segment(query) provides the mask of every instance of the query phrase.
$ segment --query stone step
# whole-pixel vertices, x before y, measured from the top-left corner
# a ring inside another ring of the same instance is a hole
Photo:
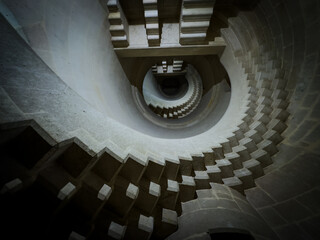
[[[210,24],[210,21],[206,21],[190,22],[181,21],[180,28],[182,33],[206,33]]]
[[[189,34],[180,33],[180,44],[185,45],[191,45],[191,44],[195,45],[200,44],[200,45],[204,45],[208,43],[208,41],[206,41],[206,33],[187,33]]]
[[[189,201],[195,199],[196,184],[193,177],[189,176],[183,176],[182,174],[182,183],[179,184],[180,190],[180,198],[181,202],[184,202]]]
[[[111,12],[110,14],[109,12],[108,19],[110,23],[110,25],[121,25],[122,23],[121,15],[120,12]]]
[[[262,167],[263,168],[267,166],[268,166],[274,162],[272,160],[269,153],[261,148],[252,153],[251,154],[252,159],[254,159],[260,162]]]
[[[109,0],[107,3],[107,5],[109,12],[115,12],[119,10],[118,5],[118,0]]]
[[[223,149],[221,144],[219,143],[212,143],[211,149],[213,150],[214,157],[216,160],[223,159],[224,157]]]
[[[273,91],[272,96],[273,99],[277,99],[286,100],[288,96],[288,92],[284,90],[278,89],[277,89]]]
[[[135,202],[139,194],[139,187],[126,179],[121,177],[117,177],[117,179],[113,187],[112,192],[107,202],[107,206],[106,206],[109,211],[122,217],[125,218],[127,217]]]
[[[238,142],[243,146],[246,147],[249,153],[251,153],[255,151],[256,149],[257,151],[257,147],[254,141],[250,138],[244,138]]]
[[[241,193],[243,193],[244,192],[243,185],[242,181],[237,177],[230,177],[228,178],[223,178],[222,180],[225,185],[234,189]]]
[[[255,185],[253,177],[251,171],[246,168],[241,168],[243,169],[234,170],[234,174],[242,183],[244,189],[248,189],[254,187]]]
[[[155,34],[159,35],[159,24],[157,23],[148,23],[147,25],[146,23],[146,27],[147,35],[151,34]]]
[[[174,210],[176,206],[178,199],[178,198],[180,191],[179,183],[176,181],[168,179],[164,179],[164,177],[161,182],[161,194],[158,203],[158,205],[164,208]]]
[[[267,88],[259,88],[258,92],[256,93],[260,96],[269,97],[271,97],[273,93],[273,91]]]
[[[225,154],[225,157],[232,163],[233,169],[238,169],[242,168],[242,162],[240,158],[240,155],[236,153],[232,152],[230,153]]]
[[[208,177],[209,175],[210,181],[210,182],[221,183],[222,183],[221,170],[217,165],[214,165],[210,166],[206,166]]]
[[[144,9],[153,10],[157,9],[157,0],[143,0],[143,5]]]
[[[223,149],[224,154],[232,152],[232,148],[229,140],[227,139],[220,138],[219,141],[219,142],[221,145]]]
[[[159,46],[160,44],[160,36],[157,34],[153,34],[155,35],[147,35],[147,38],[149,46]]]
[[[256,87],[260,88],[258,89],[265,88],[263,89],[268,89],[270,90],[272,85],[272,81],[269,81],[271,80],[265,78],[265,79],[258,81],[257,82]]]
[[[256,144],[262,141],[263,139],[258,131],[252,129],[250,130],[249,131],[245,133],[245,137],[251,138]]]
[[[227,159],[222,159],[220,160],[215,160],[216,164],[217,167],[221,170],[221,174],[222,178],[226,178],[234,176],[233,173],[233,167],[231,162]]]
[[[272,104],[271,106],[274,108],[279,108],[285,110],[286,110],[289,104],[289,102],[287,101],[285,101],[281,99],[275,99]]]
[[[280,120],[278,119],[272,119],[267,126],[268,129],[274,130],[278,132],[280,135],[287,127],[287,125]]]
[[[285,122],[288,118],[290,114],[287,111],[280,108],[275,108],[271,114],[271,118],[279,119],[280,120],[283,122]]]
[[[197,171],[205,171],[206,169],[205,165],[204,156],[203,154],[200,154],[196,155],[192,155],[192,165],[194,170]]]
[[[231,133],[230,136],[226,136],[227,140],[229,141],[230,145],[231,148],[236,146],[239,145],[239,142],[235,133]]]
[[[256,130],[258,132],[262,135],[267,131],[267,127],[261,122],[259,121],[255,121],[250,125],[250,129]]]
[[[205,171],[193,171],[195,172],[195,176],[194,179],[196,184],[196,188],[197,190],[202,189],[210,189],[210,183],[209,185],[210,179],[210,178],[207,172]]]
[[[186,22],[188,21],[192,22],[197,21],[210,21],[211,17],[213,13],[213,9],[212,7],[202,8],[184,8],[183,6],[181,16],[182,20]]]
[[[139,209],[140,211],[145,213],[149,215],[151,215],[155,208],[161,195],[161,187],[160,185],[153,182],[151,182],[146,179],[142,179],[140,183],[139,184],[139,193],[137,198],[134,204],[134,207]]]
[[[126,35],[124,36],[113,36],[111,37],[111,41],[115,49],[116,48],[124,48],[129,46],[129,43]]]
[[[271,121],[271,119],[269,115],[269,114],[259,112],[253,117],[253,121],[257,121],[261,122],[266,125],[267,124]]]
[[[156,214],[155,215],[155,226],[152,235],[150,239],[164,239],[168,237],[170,235],[177,230],[178,226],[178,214],[176,211],[164,208],[161,209],[157,211],[160,213]]]
[[[102,153],[100,153],[100,155],[94,165],[91,169],[91,172],[95,174],[106,182],[110,182],[113,183],[118,175],[123,166],[123,161],[120,157],[113,153],[105,151]]]
[[[121,25],[110,25],[110,26],[109,30],[112,36],[122,36],[126,35],[123,24],[119,24]]]
[[[239,145],[235,147],[233,147],[233,152],[238,154],[239,156],[240,154],[240,159],[242,162],[246,161],[250,159],[250,155],[249,152],[246,147],[242,146],[243,145]]]
[[[115,222],[111,222],[108,229],[108,236],[113,238],[116,239],[123,239],[124,236],[127,228],[125,225],[121,225]]]
[[[257,100],[256,104],[260,105],[271,106],[273,102],[273,100],[271,98],[263,96],[259,96],[258,100]]]
[[[260,104],[256,109],[256,112],[263,113],[269,115],[270,115],[273,110],[273,108],[267,105]]]
[[[213,0],[183,0],[183,7],[188,8],[196,8],[207,7],[211,7],[213,8],[215,1]]]
[[[264,150],[269,153],[271,157],[272,156],[278,152],[278,150],[276,146],[272,141],[268,140],[264,140],[257,145],[259,148]]]
[[[243,163],[244,168],[247,168],[251,172],[254,179],[255,179],[264,175],[263,169],[260,162],[254,159],[249,159],[251,160],[248,160],[244,162]]]
[[[277,131],[273,130],[269,130],[262,136],[263,138],[264,139],[269,140],[273,142],[276,145],[280,143],[283,139],[283,138]]]
[[[147,24],[152,23],[158,23],[158,10],[145,10],[144,13],[145,19]]]

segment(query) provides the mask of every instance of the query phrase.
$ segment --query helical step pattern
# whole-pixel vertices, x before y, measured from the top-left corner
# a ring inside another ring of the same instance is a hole
[[[177,100],[170,101],[162,100],[158,98],[155,99],[151,96],[145,97],[147,103],[150,109],[155,113],[160,116],[164,118],[175,118],[175,119],[184,117],[191,113],[198,105],[200,103],[202,95],[202,84],[201,79],[199,75],[195,69],[190,65],[188,65],[187,70],[186,78],[188,81],[188,90],[186,94],[181,98]]]

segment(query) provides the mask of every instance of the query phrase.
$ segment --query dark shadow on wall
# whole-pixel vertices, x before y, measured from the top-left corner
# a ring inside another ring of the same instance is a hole
[[[249,233],[251,232],[242,229],[232,228],[217,228],[215,229],[210,229],[209,232],[211,239],[216,240],[236,239],[239,240],[254,240],[254,237]]]

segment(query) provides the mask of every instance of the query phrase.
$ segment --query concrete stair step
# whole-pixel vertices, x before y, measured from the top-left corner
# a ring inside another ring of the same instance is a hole
[[[209,8],[182,8],[181,19],[186,22],[203,21],[210,21],[211,17],[213,13],[213,8]]]
[[[250,159],[250,154],[247,148],[241,145],[239,145],[237,146],[232,148],[233,152],[238,154],[239,156],[240,154],[240,158],[242,162],[246,161]]]
[[[119,48],[128,47],[129,45],[129,43],[126,35],[124,36],[113,36],[111,37],[111,41],[113,45],[115,48]]]
[[[263,169],[260,162],[254,159],[249,159],[251,160],[248,160],[244,162],[243,163],[244,168],[247,168],[251,172],[254,179],[255,179],[264,175]]]
[[[112,36],[122,36],[126,35],[125,30],[123,24],[119,24],[121,25],[110,25],[109,30]]]
[[[242,168],[242,162],[239,154],[233,152],[225,154],[226,159],[228,159],[232,164],[233,169],[238,169]]]
[[[158,23],[158,10],[145,10],[144,13],[145,19],[147,24],[152,23]]]
[[[188,8],[196,8],[207,7],[211,7],[213,8],[215,1],[213,0],[183,0],[183,7]]]
[[[255,185],[253,177],[251,171],[246,168],[241,168],[243,169],[234,170],[234,174],[242,183],[244,189],[248,189],[254,187]]]
[[[289,102],[281,99],[275,99],[272,104],[272,107],[275,108],[280,108],[284,110],[286,110],[289,104]]]
[[[245,136],[252,139],[256,144],[262,141],[263,139],[258,131],[252,129],[252,130],[249,131],[245,133]]]
[[[285,122],[288,118],[290,114],[285,110],[279,108],[275,108],[271,114],[271,118],[277,119],[283,121],[281,122]]]
[[[217,165],[213,165],[209,166],[206,166],[208,177],[209,175],[210,181],[211,182],[218,183],[222,183],[221,170]]]
[[[223,178],[222,180],[225,185],[234,189],[241,193],[245,192],[244,191],[243,184],[241,180],[237,177],[230,177],[228,178]]]
[[[255,152],[253,151],[257,150],[257,147],[254,141],[250,138],[244,137],[246,138],[244,138],[238,142],[243,146],[247,148],[246,149],[248,150],[249,153]]]
[[[185,44],[204,45],[208,43],[208,41],[206,39],[206,33],[187,33],[189,34],[180,33],[180,44],[185,45]]]
[[[157,8],[157,0],[143,0],[143,3],[144,9],[152,10],[156,10]]]
[[[109,12],[114,12],[118,11],[119,7],[118,9],[118,0],[109,0],[107,3],[107,5]]]
[[[287,127],[287,125],[280,120],[278,119],[272,119],[267,126],[268,128],[269,129],[274,130],[278,132],[280,135]]]
[[[110,25],[121,25],[122,23],[121,15],[120,12],[111,12],[110,14],[109,12],[108,19],[110,23]]]
[[[272,96],[273,99],[280,99],[285,101],[286,100],[288,96],[288,92],[284,90],[280,89],[277,89],[273,91]]]
[[[180,189],[180,196],[181,202],[184,202],[189,201],[195,199],[196,184],[193,177],[189,176],[183,176],[182,174],[182,181],[179,185]]]
[[[276,146],[272,141],[268,140],[264,140],[257,145],[259,148],[264,150],[269,153],[271,157],[272,156],[278,152],[278,150]]]
[[[223,159],[219,160],[215,160],[216,164],[217,167],[221,170],[221,174],[222,178],[234,177],[232,176],[234,176],[233,171],[233,167],[231,162],[227,159]]]
[[[195,175],[194,179],[196,184],[196,188],[197,190],[202,189],[210,189],[210,183],[209,185],[210,179],[210,178],[206,171],[193,171],[195,172]]]
[[[261,122],[266,125],[267,124],[271,121],[271,119],[269,115],[265,113],[258,112],[253,118],[254,121],[258,121]]]
[[[159,24],[157,23],[147,23],[146,26],[147,35],[152,34],[158,34],[159,36]]]
[[[277,145],[278,144],[283,140],[283,138],[277,131],[273,130],[268,130],[262,137],[267,140],[269,140],[273,142],[273,143]]]
[[[263,168],[267,166],[268,166],[273,163],[273,162],[269,153],[261,148],[255,151],[256,152],[251,153],[251,157],[256,160],[260,162],[262,167]]]
[[[190,22],[181,21],[180,28],[182,33],[206,33],[208,28],[210,24],[210,21],[206,21]]]

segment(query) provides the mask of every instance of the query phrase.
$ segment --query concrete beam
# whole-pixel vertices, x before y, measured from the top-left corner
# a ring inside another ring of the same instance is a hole
[[[162,46],[149,48],[150,47],[140,48],[135,48],[131,47],[125,48],[120,48],[114,49],[117,55],[122,58],[141,57],[153,57],[184,56],[207,55],[221,55],[226,47],[226,43],[221,41],[215,41],[208,45],[191,45],[183,46],[179,45],[170,47],[166,47]]]

